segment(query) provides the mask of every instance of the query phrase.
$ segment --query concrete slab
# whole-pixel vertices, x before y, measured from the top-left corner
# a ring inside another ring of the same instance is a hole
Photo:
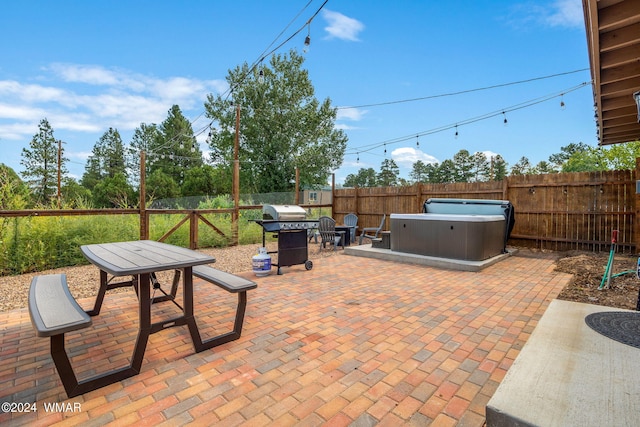
[[[481,261],[470,261],[433,257],[393,251],[389,249],[375,248],[370,244],[365,245],[347,246],[344,250],[346,255],[358,256],[412,264],[416,264],[446,269],[464,271],[475,272],[479,271],[504,259],[517,253],[517,249],[513,248],[508,248],[506,253]]]
[[[486,426],[491,427],[522,426],[640,426],[640,349],[620,343],[604,336],[593,330],[585,323],[584,318],[590,313],[606,311],[626,311],[621,309],[557,300],[553,300],[486,407]]]

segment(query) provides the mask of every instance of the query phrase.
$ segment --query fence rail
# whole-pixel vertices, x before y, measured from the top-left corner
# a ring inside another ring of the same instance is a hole
[[[601,251],[610,248],[612,230],[619,230],[617,245],[622,252],[634,252],[640,249],[640,218],[637,213],[640,203],[636,190],[636,180],[639,175],[637,166],[635,170],[511,176],[502,181],[470,183],[422,184],[400,187],[350,188],[333,189],[332,204],[307,204],[305,208],[330,208],[335,221],[341,222],[346,214],[351,213],[358,215],[358,228],[378,226],[382,214],[421,212],[424,201],[430,198],[457,198],[509,200],[514,205],[516,222],[510,240],[511,244],[554,250],[582,250]],[[219,227],[206,219],[204,214],[231,214],[231,221],[237,221],[236,209],[142,209],[44,210],[24,210],[12,211],[0,210],[0,218],[50,216],[115,215],[137,215],[140,219],[140,239],[148,238],[150,216],[157,214],[183,214],[184,218],[172,229],[166,231],[162,238],[166,238],[181,225],[190,222],[189,247],[198,249],[198,224],[202,223],[219,234],[224,234]],[[261,205],[239,207],[237,211],[261,209]],[[238,243],[236,235],[226,236],[231,245]],[[384,228],[389,229],[388,221]]]
[[[383,214],[421,212],[424,201],[430,198],[456,198],[509,200],[514,207],[516,221],[510,240],[511,244],[554,250],[583,250],[600,251],[610,249],[612,229],[619,230],[618,247],[625,252],[632,252],[640,248],[638,226],[636,185],[637,170],[632,170],[511,176],[502,181],[470,183],[420,184],[402,187],[336,189],[334,193],[333,206],[334,215],[338,221],[345,215],[352,212],[358,215],[358,227],[377,227]],[[389,229],[390,225],[388,221],[384,228]]]

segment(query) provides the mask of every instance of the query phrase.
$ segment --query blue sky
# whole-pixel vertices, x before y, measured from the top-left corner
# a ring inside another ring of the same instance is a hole
[[[118,128],[126,145],[140,123],[162,123],[172,105],[178,104],[196,131],[207,125],[203,107],[207,94],[225,92],[227,71],[244,62],[254,63],[279,35],[275,46],[303,27],[303,31],[277,51],[284,54],[294,47],[302,52],[305,35],[312,37],[304,65],[320,99],[330,98],[334,106],[339,108],[336,124],[350,138],[342,167],[335,171],[337,184],[348,175],[368,166],[378,170],[384,158],[393,158],[406,178],[414,161],[437,162],[452,158],[461,149],[501,154],[511,166],[525,155],[534,165],[570,143],[582,142],[594,146],[597,142],[585,31],[580,0],[466,1],[414,1],[329,0],[306,28],[305,24],[323,4],[325,0],[214,1],[210,0],[48,1],[23,0],[3,2],[0,28],[0,161],[21,172],[21,153],[35,135],[40,121],[47,117],[56,138],[64,141],[70,175],[80,179],[88,156],[96,142],[109,127]],[[198,137],[205,152],[205,133]]]

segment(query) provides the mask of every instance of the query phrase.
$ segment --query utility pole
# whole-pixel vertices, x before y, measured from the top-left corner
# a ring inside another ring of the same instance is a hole
[[[294,203],[295,205],[299,205],[300,203],[299,197],[300,195],[299,187],[300,173],[299,169],[296,165],[295,172],[295,187],[294,192],[295,190]]]
[[[61,209],[61,183],[62,149],[62,141],[58,139],[57,168],[57,197],[58,209]]]
[[[235,139],[234,144],[234,153],[233,176],[233,187],[234,209],[232,215],[232,245],[238,245],[239,243],[238,231],[239,209],[239,196],[240,188],[239,181],[240,177],[239,172],[239,150],[240,116],[240,107],[239,103],[236,107]]]
[[[139,222],[140,240],[147,240],[149,237],[149,230],[146,209],[146,158],[145,151],[141,149],[140,156],[140,179],[139,196],[140,214]]]

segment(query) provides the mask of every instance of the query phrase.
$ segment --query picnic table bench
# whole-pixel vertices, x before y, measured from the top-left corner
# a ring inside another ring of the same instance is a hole
[[[69,397],[77,396],[78,382],[65,349],[65,333],[89,327],[92,323],[91,317],[81,308],[69,290],[65,274],[36,275],[31,282],[28,299],[28,307],[31,321],[39,337],[50,337],[51,355],[66,392]]]
[[[136,375],[140,372],[149,335],[171,327],[187,325],[196,352],[200,352],[239,338],[241,333],[247,302],[246,292],[257,287],[257,283],[203,264],[215,262],[215,258],[187,249],[152,241],[135,241],[82,246],[81,250],[87,259],[100,268],[100,287],[93,309],[85,310],[79,305],[69,290],[65,274],[40,275],[32,280],[29,291],[28,306],[31,321],[38,337],[50,337],[52,358],[68,397],[74,397]],[[130,285],[134,287],[138,300],[139,329],[129,366],[116,369],[78,381],[65,348],[65,333],[87,328],[92,325],[91,316],[99,315],[105,293],[109,289]],[[202,341],[194,316],[193,277],[197,277],[214,284],[229,292],[239,294],[233,331]],[[151,305],[162,300],[174,300],[181,270],[183,274],[183,306],[178,305],[182,313],[175,318],[151,322]],[[161,299],[151,295],[151,285],[156,288],[155,271],[176,270],[170,295],[166,293]],[[117,277],[133,275],[134,279],[125,282],[109,283],[107,273]]]

